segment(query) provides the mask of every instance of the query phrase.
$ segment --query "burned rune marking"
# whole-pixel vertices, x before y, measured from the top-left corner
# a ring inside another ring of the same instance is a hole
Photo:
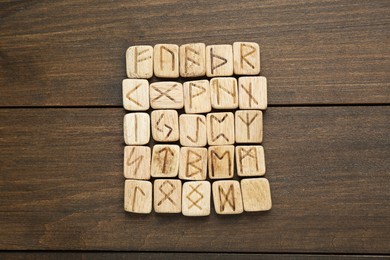
[[[132,93],[135,93],[133,92],[137,91],[138,88],[141,87],[142,83],[140,83],[136,85],[132,90],[127,93],[126,97],[131,101],[137,105],[141,107],[142,105],[136,100],[131,97]]]
[[[252,92],[252,84],[250,81],[248,88],[247,90],[244,85],[241,84],[241,87],[247,94],[248,95],[249,107],[252,107],[252,101],[257,105],[258,105],[258,101],[253,97]]]
[[[164,198],[163,198],[159,201],[157,205],[160,206],[163,202],[167,200],[171,202],[173,205],[177,205],[176,204],[172,199],[170,196],[174,191],[177,188],[168,180],[167,180],[163,182],[159,187],[160,192],[164,195]],[[167,192],[164,189],[164,187],[167,185],[169,185],[171,189]]]
[[[227,59],[224,58],[218,55],[213,53],[213,48],[210,48],[210,52],[211,66],[211,74],[214,74],[214,71],[218,68],[226,64],[227,63]],[[217,64],[214,64],[214,58],[216,58],[220,60],[221,62]]]
[[[192,204],[188,207],[188,209],[192,208],[194,206],[198,208],[200,210],[202,210],[202,207],[197,203],[199,202],[204,198],[203,194],[197,190],[202,184],[202,182],[195,187],[191,185],[188,186],[190,186],[192,190],[191,191],[186,197]],[[190,196],[195,193],[199,195],[199,196],[196,200],[192,200],[194,199]]]
[[[215,138],[214,131],[214,127],[213,120],[215,120],[219,123],[221,123],[225,120],[228,115],[226,114],[221,118],[223,119],[218,119],[216,116],[212,115],[210,116],[211,130],[211,134],[212,140],[213,142],[220,138],[224,138],[228,143],[229,141],[229,140],[224,133],[222,133],[218,134]]]
[[[127,161],[127,165],[130,166],[134,164],[135,164],[134,175],[135,176],[136,176],[142,161],[144,157],[143,155],[140,156],[132,160],[133,154],[134,156],[135,148],[136,147],[133,147],[130,152],[130,155]]]
[[[197,165],[196,164],[202,160],[202,156],[199,154],[191,150],[187,150],[187,154],[186,171],[186,177],[191,177],[202,172],[202,168]],[[191,167],[196,169],[197,170],[191,173],[190,174],[190,169]],[[196,158],[192,160],[190,160],[191,156],[192,155]]]
[[[173,51],[164,46],[161,46],[160,49],[160,69],[163,70],[163,64],[164,66],[163,57],[163,50],[167,51],[171,56],[171,70],[174,71],[175,69],[175,65],[174,58],[175,60],[175,55]]]
[[[156,128],[159,132],[163,133],[164,131],[164,129],[159,127],[159,126],[161,122],[164,117],[165,114],[161,114],[159,118],[156,123]],[[168,129],[169,129],[165,137],[166,138],[168,138],[172,132],[173,130],[173,128],[167,124],[165,124],[162,126]]]
[[[173,102],[177,103],[177,102],[173,97],[168,94],[171,91],[176,88],[177,84],[172,85],[170,88],[169,88],[164,91],[159,88],[155,86],[151,86],[154,90],[160,93],[160,95],[159,95],[152,100],[153,101],[155,101],[165,96],[167,98]]]
[[[229,175],[231,175],[232,171],[231,172],[232,164],[230,153],[230,151],[226,151],[221,155],[223,156],[219,156],[218,153],[213,150],[212,149],[210,159],[211,172],[211,176],[214,177],[215,175],[215,171],[216,159],[219,159],[217,160],[222,161],[225,156],[227,156],[228,161]]]
[[[134,120],[135,133],[134,131],[135,138],[135,142],[138,142],[138,118],[137,114],[134,114],[135,119]]]
[[[199,133],[200,123],[204,124],[203,120],[201,119],[203,118],[197,117],[196,122],[196,128],[195,139],[194,139],[191,137],[187,135],[187,140],[188,138],[191,142],[195,143],[198,142],[199,137]]]
[[[250,126],[258,115],[259,114],[255,114],[251,119],[249,119],[249,115],[250,114],[246,113],[246,117],[245,121],[239,114],[238,116],[245,125],[246,125],[247,129],[247,139],[250,139]]]
[[[189,85],[189,97],[190,95],[189,101],[189,105],[191,109],[192,107],[193,98],[197,97],[201,95],[206,92],[206,89],[203,87],[198,85],[191,82]],[[193,87],[200,89],[200,91],[194,94],[193,93]]]
[[[228,191],[226,194],[225,192],[221,186],[218,187],[220,204],[220,210],[222,213],[225,209],[226,204],[230,204],[228,205],[235,211],[236,206],[235,204],[234,191],[234,187],[232,183],[229,187]]]
[[[135,47],[135,56],[134,63],[135,73],[138,73],[138,63],[141,62],[145,61],[152,58],[150,57],[152,56],[143,57],[145,58],[139,57],[143,54],[150,51],[148,50],[150,49],[145,49],[139,52],[138,53],[138,49],[139,48]]]
[[[232,91],[220,85],[218,81],[214,81],[213,87],[214,86],[216,88],[217,98],[217,104],[220,104],[221,96],[221,91],[223,91],[232,97],[233,99],[234,100],[237,94],[236,91],[235,85],[233,85]]]
[[[175,153],[174,152],[171,148],[167,147],[165,147],[158,151],[161,159],[161,153],[164,153],[163,159],[163,163],[161,171],[164,175],[165,174],[167,173],[168,163],[169,165],[168,159],[168,155],[174,156]]]
[[[250,45],[249,45],[242,43],[240,46],[240,51],[241,57],[240,62],[241,68],[243,68],[244,62],[248,65],[253,69],[256,67],[251,63],[249,61],[246,57],[247,57],[252,54],[255,53],[256,49],[256,48]],[[248,52],[244,54],[244,47],[245,47],[252,49]]]
[[[195,65],[200,66],[200,63],[196,61],[190,56],[189,57],[189,52],[191,52],[197,55],[199,55],[199,52],[188,46],[186,46],[185,49],[185,72],[186,74],[189,66],[188,62],[189,63],[190,62]]]
[[[144,191],[139,187],[137,185],[134,190],[132,204],[132,211],[134,211],[135,204],[136,200],[137,191],[139,191],[144,197],[145,195]]]
[[[251,158],[252,158],[256,166],[256,170],[258,171],[258,159],[257,155],[256,150],[255,148],[250,148],[247,150],[246,151],[243,147],[239,148],[239,153],[238,151],[239,157],[239,169],[242,174],[243,172],[243,161],[246,157]]]

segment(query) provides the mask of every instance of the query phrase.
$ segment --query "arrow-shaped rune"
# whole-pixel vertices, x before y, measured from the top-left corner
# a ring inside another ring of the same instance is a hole
[[[165,147],[158,151],[159,155],[160,154],[164,152],[165,152],[163,159],[162,173],[165,174],[166,172],[167,165],[168,161],[168,154],[171,154],[171,156],[174,156],[174,152],[169,147]]]

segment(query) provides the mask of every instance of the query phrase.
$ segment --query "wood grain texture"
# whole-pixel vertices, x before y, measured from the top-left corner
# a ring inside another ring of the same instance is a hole
[[[15,250],[56,250],[103,250],[241,252],[360,253],[389,254],[390,234],[390,181],[389,120],[390,110],[388,106],[355,107],[269,108],[264,114],[264,145],[266,157],[267,176],[272,190],[273,209],[265,213],[244,214],[235,216],[218,216],[212,211],[210,216],[202,219],[189,219],[180,215],[174,216],[163,216],[153,213],[146,216],[132,215],[123,211],[123,150],[122,123],[124,112],[122,108],[92,109],[0,109],[0,116],[0,211],[0,249]]]
[[[269,104],[321,104],[390,103],[390,47],[390,35],[388,14],[390,10],[389,0],[346,0],[342,1],[326,0],[292,2],[287,0],[241,1],[218,0],[184,1],[169,0],[151,1],[119,1],[114,3],[102,1],[2,1],[0,7],[0,106],[122,106],[120,83],[126,77],[125,52],[130,45],[156,44],[166,42],[180,45],[193,42],[204,42],[208,44],[231,44],[237,40],[258,42],[261,48],[262,65],[261,74],[267,77],[269,86]]]

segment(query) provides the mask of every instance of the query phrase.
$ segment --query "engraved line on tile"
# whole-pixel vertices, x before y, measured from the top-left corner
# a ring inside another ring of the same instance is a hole
[[[213,142],[220,138],[220,137],[224,138],[228,143],[229,141],[229,140],[224,133],[222,133],[218,134],[215,138],[214,133],[214,128],[213,119],[217,121],[218,123],[222,123],[226,118],[229,115],[225,114],[222,119],[218,119],[216,116],[212,115],[210,116],[211,122],[211,134],[212,140]]]
[[[145,195],[145,194],[143,190],[138,186],[137,185],[134,189],[132,204],[132,211],[134,211],[136,198],[137,192],[138,190],[144,197]]]
[[[250,126],[256,118],[259,115],[257,114],[256,114],[252,117],[254,118],[249,119],[249,113],[246,113],[246,119],[243,119],[239,114],[238,116],[245,125],[246,125],[247,129],[247,139],[250,139]]]
[[[134,164],[135,164],[134,175],[136,176],[142,161],[144,158],[144,156],[143,155],[139,156],[136,158],[132,160],[133,154],[134,156],[135,148],[136,147],[133,147],[130,152],[130,155],[127,161],[127,165],[130,166]]]
[[[216,87],[217,91],[217,103],[220,104],[220,102],[221,96],[220,98],[221,92],[220,94],[221,90],[222,90],[231,96],[232,96],[233,100],[236,96],[236,89],[233,85],[233,91],[231,91],[220,85],[218,81],[214,81],[214,87]]]
[[[218,68],[222,66],[227,63],[227,59],[224,58],[218,55],[213,53],[213,48],[210,48],[211,65],[211,73],[214,74],[214,71]],[[215,65],[214,62],[214,58],[217,58],[218,59],[222,61],[220,63]]]
[[[220,210],[222,213],[225,209],[226,204],[228,203],[233,210],[234,212],[236,207],[235,203],[234,192],[234,187],[232,183],[229,187],[228,191],[226,194],[225,192],[221,186],[218,187],[220,204]],[[224,201],[221,200],[224,199]]]
[[[186,177],[191,177],[202,172],[202,168],[196,165],[196,163],[200,162],[202,158],[203,157],[199,154],[193,151],[189,150],[187,150],[187,154],[186,171]],[[190,173],[190,167],[192,167],[198,170],[191,173]],[[190,161],[191,154],[192,155],[196,156],[194,157],[196,158]]]
[[[202,86],[200,86],[196,84],[191,82],[189,85],[189,94],[190,98],[189,103],[190,108],[192,108],[192,106],[193,98],[197,97],[201,95],[206,92],[206,89]],[[200,89],[201,89],[200,91],[194,94],[193,93],[193,87]]]
[[[199,55],[199,52],[192,48],[188,46],[186,46],[185,49],[185,73],[187,73],[189,65],[188,62],[190,62],[195,65],[200,66],[200,63],[196,61],[189,56],[189,52],[191,52],[197,55]]]
[[[198,117],[197,116],[196,125],[196,131],[195,135],[196,135],[195,139],[194,139],[188,135],[187,136],[187,140],[188,138],[191,142],[195,143],[198,142],[199,137],[199,133],[200,123],[205,124],[205,122],[203,122],[202,118]]]
[[[161,46],[160,49],[160,69],[163,70],[163,50],[167,51],[171,56],[172,60],[171,65],[172,63],[171,70],[174,71],[175,69],[175,61],[174,63],[175,56],[174,52],[168,48],[164,46]]]
[[[171,87],[164,91],[160,90],[159,88],[155,86],[151,86],[154,90],[160,93],[160,95],[154,98],[152,101],[155,101],[163,97],[164,96],[170,100],[176,103],[179,101],[176,101],[173,97],[168,94],[171,91],[178,86],[177,84],[173,84]]]
[[[240,59],[241,68],[243,68],[244,62],[244,61],[253,69],[256,67],[251,63],[250,62],[246,57],[252,54],[256,51],[256,48],[250,45],[248,45],[243,43],[240,45],[240,49],[241,61]],[[244,47],[247,47],[251,49],[250,51],[244,54]]]
[[[239,155],[239,169],[242,174],[243,170],[243,161],[246,157],[250,157],[250,158],[254,159],[256,165],[256,169],[258,172],[258,161],[256,149],[252,147],[247,150],[241,147],[238,151]]]
[[[202,207],[197,203],[200,202],[204,197],[204,195],[200,192],[197,189],[203,184],[201,183],[195,187],[191,185],[188,185],[192,188],[191,192],[185,197],[192,203],[188,208],[188,209],[192,208],[194,206],[198,208],[200,210],[202,210]],[[194,201],[191,196],[194,192],[200,196],[197,200]]]
[[[161,121],[164,117],[164,114],[161,114],[159,118],[156,123],[156,128],[158,131],[163,133],[164,132],[163,128],[160,128],[159,126]],[[172,132],[173,130],[174,129],[170,126],[166,124],[164,124],[164,128],[165,127],[169,129],[167,134],[166,134],[165,138],[168,138]]]
[[[128,99],[137,105],[141,107],[143,106],[136,100],[131,97],[132,93],[135,93],[133,92],[137,91],[138,88],[141,87],[142,83],[137,84],[131,91],[130,90],[126,96]]]
[[[212,149],[210,158],[211,170],[211,174],[213,178],[215,175],[215,168],[214,170],[215,164],[215,160],[217,159],[221,161],[227,155],[228,162],[229,174],[229,176],[231,172],[230,170],[232,166],[231,158],[230,153],[230,151],[226,151],[221,155],[223,156],[219,156],[218,153],[213,150]]]
[[[165,148],[160,149],[158,152],[161,157],[161,153],[164,153],[163,162],[162,173],[165,174],[166,174],[167,167],[168,161],[168,155],[171,154],[171,156],[174,156],[174,153],[171,148],[167,147],[163,147]]]
[[[170,196],[174,191],[177,188],[168,180],[167,180],[163,182],[159,187],[160,192],[164,195],[164,198],[163,198],[159,201],[157,205],[160,206],[163,202],[167,200],[171,202],[173,205],[177,205],[176,204],[172,199]],[[163,186],[165,186],[167,185],[165,184],[170,185],[171,189],[167,192],[164,191]]]
[[[249,107],[252,107],[252,101],[257,105],[258,105],[258,101],[256,100],[252,94],[252,82],[250,82],[247,90],[243,84],[241,84],[241,87],[247,94],[248,95]]]
[[[138,73],[138,63],[141,62],[145,61],[152,58],[150,57],[152,56],[143,57],[145,58],[139,57],[143,54],[150,51],[148,50],[150,49],[145,49],[140,51],[139,53],[138,51],[138,47],[135,47],[135,56],[134,63],[135,73]]]

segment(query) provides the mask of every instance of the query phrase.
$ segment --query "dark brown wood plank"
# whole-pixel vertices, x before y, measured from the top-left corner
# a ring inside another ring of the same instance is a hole
[[[89,109],[0,109],[0,249],[17,250],[102,250],[168,251],[328,253],[390,254],[390,148],[390,106],[355,106],[350,107],[300,107],[296,108],[272,107],[264,115],[265,132],[264,141],[267,166],[267,177],[270,181],[274,205],[271,212],[258,214],[244,214],[236,216],[218,216],[214,213],[204,218],[189,218],[179,215],[132,215],[123,211],[123,182],[122,161],[123,151],[122,124],[123,110],[119,108]]]
[[[208,1],[175,1],[171,0],[149,1],[61,1],[8,1],[0,3],[0,106],[121,106],[121,81],[125,77],[124,52],[128,46],[138,44],[153,44],[165,42],[180,44],[199,41],[207,44],[230,43],[240,40],[258,42],[262,47],[262,74],[269,80],[269,104],[329,104],[390,103],[390,51],[388,47],[390,43],[389,17],[390,5],[388,0],[365,1],[361,0],[335,1],[324,0],[312,1],[232,1],[228,0]]]

